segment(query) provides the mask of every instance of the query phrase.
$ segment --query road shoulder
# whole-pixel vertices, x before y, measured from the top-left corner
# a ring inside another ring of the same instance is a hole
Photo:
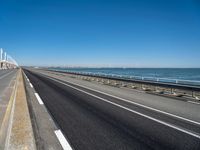
[[[45,106],[46,105],[41,105],[38,101],[35,95],[36,92],[34,88],[30,82],[30,80],[27,80],[27,79],[26,75],[24,79],[25,81],[25,88],[27,96],[28,105],[30,113],[31,120],[33,128],[34,135],[36,140],[36,146],[38,150],[62,150],[62,148],[58,140],[54,131],[58,130],[58,129],[51,116],[47,110]]]

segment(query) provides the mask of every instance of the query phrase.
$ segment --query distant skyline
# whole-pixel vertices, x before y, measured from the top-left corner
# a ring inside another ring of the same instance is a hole
[[[61,66],[110,67],[163,68],[200,68],[200,1],[196,0],[140,0],[136,1],[132,0],[42,0],[7,0],[0,3],[0,47],[9,53],[20,65],[43,66]]]

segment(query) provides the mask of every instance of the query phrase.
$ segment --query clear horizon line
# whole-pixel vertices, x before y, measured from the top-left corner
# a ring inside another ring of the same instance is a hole
[[[173,67],[152,67],[148,66],[150,67],[140,66],[141,67],[137,66],[138,67],[134,66],[136,67],[132,66],[71,66],[55,65],[24,65],[21,67],[33,67],[48,68],[137,68],[135,69],[139,68],[150,69],[155,69],[153,68],[157,69],[161,68],[162,69],[200,69],[200,67],[177,67],[179,66]]]

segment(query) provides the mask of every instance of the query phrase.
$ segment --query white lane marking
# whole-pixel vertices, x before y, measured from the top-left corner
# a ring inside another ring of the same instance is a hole
[[[29,83],[31,88],[33,88],[33,85],[30,83]]]
[[[61,145],[64,150],[72,150],[72,148],[66,139],[61,131],[62,130],[56,130],[54,131]]]
[[[187,102],[195,104],[200,105],[200,103],[192,101],[187,101]]]
[[[44,104],[38,93],[35,93],[35,95],[40,105],[43,105]]]
[[[2,79],[7,76],[13,72],[15,71],[10,71],[12,72],[7,73],[2,76],[0,76],[0,79]]]
[[[27,79],[27,76],[23,70],[23,73],[26,79]]]
[[[30,82],[26,74],[24,73],[26,79]]]
[[[30,82],[30,81],[27,77],[27,81]]]
[[[190,135],[200,139],[200,135],[197,134],[189,131],[187,130],[185,130],[176,126],[160,120],[147,115],[141,113],[128,108],[120,105],[116,103],[110,101],[103,98],[87,92],[78,88],[72,86],[67,84],[51,78],[51,79],[67,86],[77,90],[84,93],[99,99],[106,102],[114,105],[124,109],[131,112],[141,116],[149,119],[164,125],[172,128],[182,132]]]
[[[133,102],[133,101],[118,97],[104,92],[93,89],[90,88],[85,86],[74,83],[69,82],[67,81],[68,83],[76,85],[80,87],[82,87],[86,89],[100,93],[114,98],[130,103],[144,108],[155,111],[156,112],[158,112],[169,116],[183,120],[194,124],[200,125],[200,122],[199,122],[189,119],[176,115],[170,113],[154,108],[148,106],[135,102]],[[57,81],[57,80],[50,78],[51,79]],[[61,81],[60,83],[62,83]],[[63,84],[65,84],[64,82]]]

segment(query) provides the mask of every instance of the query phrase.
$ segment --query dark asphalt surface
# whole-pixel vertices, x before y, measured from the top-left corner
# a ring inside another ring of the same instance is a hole
[[[25,70],[25,72],[36,90],[39,94],[48,110],[57,124],[61,129],[74,149],[79,150],[112,150],[155,149],[159,149],[163,150],[168,149],[193,150],[200,150],[200,139],[151,120],[143,117],[119,107],[113,105],[74,89],[70,87],[54,81],[38,74]],[[91,91],[78,87],[78,88],[110,101],[121,105],[141,113],[166,122],[195,133],[200,133],[200,127],[196,125],[161,114],[123,102],[105,95]],[[72,85],[76,87],[78,86]]]

